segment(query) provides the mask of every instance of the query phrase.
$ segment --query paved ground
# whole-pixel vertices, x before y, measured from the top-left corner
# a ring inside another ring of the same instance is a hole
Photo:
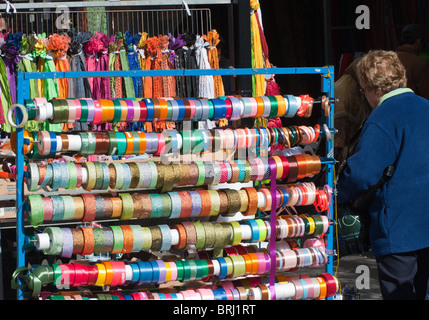
[[[382,297],[379,288],[377,267],[374,256],[369,252],[364,254],[355,254],[346,256],[339,259],[339,264],[337,268],[337,261],[334,261],[334,273],[337,272],[336,276],[340,281],[342,289],[346,287],[350,287],[357,291],[360,300],[382,300]],[[348,297],[344,296],[344,300]]]

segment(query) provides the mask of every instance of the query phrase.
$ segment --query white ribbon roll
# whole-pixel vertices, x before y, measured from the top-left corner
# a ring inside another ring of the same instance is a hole
[[[23,105],[19,104],[13,104],[9,109],[7,113],[7,119],[10,125],[14,128],[23,128],[28,120],[28,114],[27,110]],[[13,119],[12,120],[13,115],[13,111],[17,108],[21,110],[22,114],[22,119],[20,123],[19,124],[15,123]]]

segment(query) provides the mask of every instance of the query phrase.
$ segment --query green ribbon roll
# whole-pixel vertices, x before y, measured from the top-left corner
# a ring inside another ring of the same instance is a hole
[[[27,203],[28,203],[30,207],[30,211],[28,215],[29,222],[30,222],[32,226],[36,228],[42,224],[44,220],[44,212],[42,196],[38,194],[36,195],[28,195],[27,199]]]

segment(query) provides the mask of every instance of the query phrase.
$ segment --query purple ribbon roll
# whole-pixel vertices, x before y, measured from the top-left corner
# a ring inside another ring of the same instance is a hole
[[[276,215],[278,199],[277,199],[276,176],[276,168],[277,168],[275,160],[269,157],[268,161],[270,169],[271,183],[270,190],[272,199],[273,199],[271,208],[270,217],[270,245],[269,243],[270,251],[270,259],[271,263],[270,270],[269,283],[270,285],[271,299],[276,301],[275,286],[276,262],[276,245],[275,247],[276,239]]]
[[[132,100],[126,99],[125,100],[126,102],[128,107],[128,111],[127,115],[126,122],[132,122],[134,117],[134,104]]]

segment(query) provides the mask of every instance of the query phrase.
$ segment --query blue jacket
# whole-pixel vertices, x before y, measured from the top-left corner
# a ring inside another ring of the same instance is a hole
[[[353,199],[363,191],[376,184],[381,177],[385,168],[392,164],[396,167],[394,174],[391,178],[383,187],[379,189],[370,208],[370,227],[369,231],[372,250],[375,256],[380,256],[396,253],[409,252],[429,247],[429,101],[418,96],[408,89],[398,89],[384,96],[378,107],[374,109],[365,124],[359,141],[354,154],[348,160],[348,167],[338,180],[338,203],[344,203]]]

